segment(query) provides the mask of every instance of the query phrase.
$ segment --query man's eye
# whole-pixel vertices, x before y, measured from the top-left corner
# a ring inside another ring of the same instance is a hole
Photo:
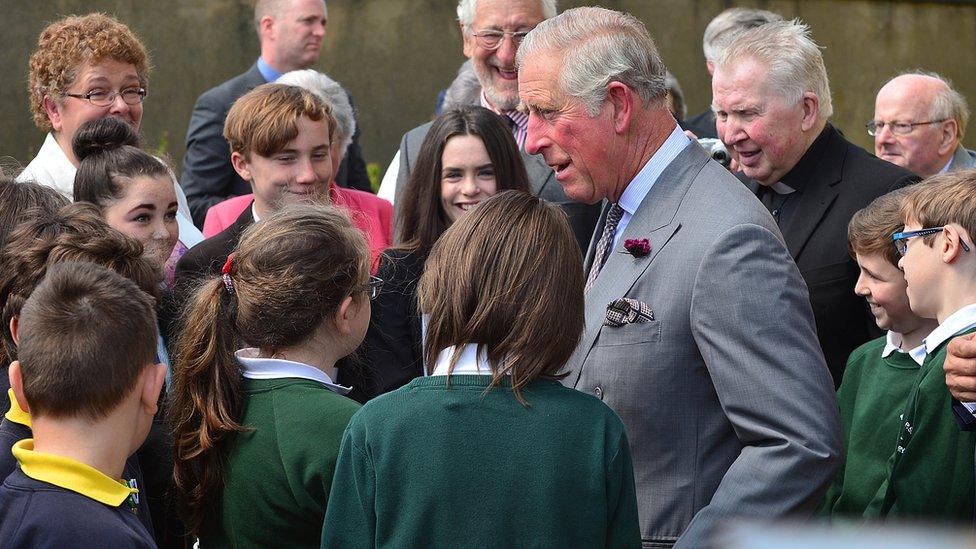
[[[294,161],[295,157],[291,155],[281,155],[283,156],[278,156],[274,159],[278,162],[289,162]]]

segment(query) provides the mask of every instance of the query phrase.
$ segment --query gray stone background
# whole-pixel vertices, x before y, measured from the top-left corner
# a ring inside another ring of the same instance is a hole
[[[925,68],[950,77],[976,108],[976,1],[786,0],[752,1],[708,0],[560,0],[560,9],[595,3],[634,14],[647,25],[666,63],[684,87],[690,115],[702,111],[710,102],[710,86],[700,47],[702,33],[709,20],[724,8],[735,5],[760,7],[805,20],[822,46],[832,86],[835,110],[834,123],[859,145],[870,149],[873,143],[861,126],[872,116],[874,97],[883,80],[905,68]],[[106,11],[130,26],[148,47],[153,65],[142,128],[146,147],[165,151],[178,167],[184,151],[185,131],[195,98],[205,90],[249,68],[259,53],[252,25],[252,0],[0,0],[2,54],[0,61],[0,154],[26,165],[43,141],[43,134],[33,126],[27,107],[26,80],[27,61],[42,27],[62,15]],[[438,90],[448,86],[463,59],[453,0],[328,0],[329,20],[323,54],[315,68],[329,74],[351,91],[358,108],[365,158],[386,168],[404,131],[431,118]]]

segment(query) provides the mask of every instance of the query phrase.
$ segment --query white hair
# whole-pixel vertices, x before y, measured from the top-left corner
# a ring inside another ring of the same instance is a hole
[[[704,31],[702,44],[705,60],[714,63],[726,46],[744,32],[768,23],[783,20],[782,16],[773,12],[759,9],[739,7],[734,7],[725,10],[711,20]]]
[[[645,26],[632,15],[597,7],[580,7],[567,10],[556,17],[543,22],[527,35],[517,52],[517,63],[520,67],[526,58],[539,52],[554,52],[562,55],[562,65],[560,73],[560,90],[584,104],[591,116],[596,116],[606,96],[606,85],[615,81],[627,85],[640,97],[645,107],[652,102],[666,97],[667,87],[665,80],[666,69]]]
[[[281,76],[275,83],[297,86],[311,92],[330,107],[332,116],[336,121],[336,128],[335,137],[340,143],[339,151],[344,156],[356,130],[356,122],[353,108],[346,92],[338,83],[326,75],[311,69],[290,71]]]
[[[457,7],[457,11],[458,21],[466,27],[473,23],[476,11],[477,0],[460,0]],[[557,10],[557,0],[538,0],[545,19],[555,17]]]
[[[749,59],[764,65],[767,88],[776,90],[787,104],[799,103],[805,93],[811,92],[819,98],[819,119],[827,119],[832,113],[832,106],[829,82],[820,47],[811,37],[808,26],[796,19],[792,21],[771,22],[745,32],[730,43],[715,61],[715,66],[729,69],[742,62]]]

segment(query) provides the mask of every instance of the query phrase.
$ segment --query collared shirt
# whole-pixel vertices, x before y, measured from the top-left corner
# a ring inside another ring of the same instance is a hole
[[[492,375],[493,373],[487,358],[487,351],[483,346],[479,354],[477,344],[465,344],[461,350],[461,354],[450,375]],[[456,347],[452,346],[441,351],[438,355],[433,371],[430,375],[435,376],[441,376],[448,375],[450,363],[453,357]]]
[[[629,183],[618,201],[619,206],[624,210],[614,236],[613,248],[617,247],[620,239],[634,214],[662,173],[670,164],[691,142],[680,127],[676,125],[672,132],[661,146],[641,169],[633,180]]]
[[[972,304],[964,307],[955,312],[948,317],[923,340],[927,353],[931,353],[941,345],[948,340],[959,333],[970,329],[976,326],[976,304]],[[963,402],[962,404],[972,413],[976,416],[976,402]]]
[[[32,426],[30,415],[20,407],[19,403],[16,399],[12,388],[8,390],[8,396],[10,404],[9,410],[5,414],[4,416],[8,421],[31,428]]]
[[[493,107],[488,100],[483,88],[480,97],[480,105],[485,108],[492,111],[505,118],[509,121],[509,126],[520,150],[524,149],[525,142],[527,135],[527,130],[529,117],[527,113],[523,113],[518,111],[501,111]]]
[[[260,57],[259,57],[256,63],[259,71],[266,82],[274,82],[282,76],[282,73],[273,68]]]
[[[138,494],[138,488],[130,488],[125,481],[113,479],[87,464],[66,457],[34,451],[34,439],[25,439],[14,444],[12,452],[19,463],[23,473],[30,478],[72,491],[109,506],[117,507],[134,495]]]
[[[299,378],[319,382],[334,392],[344,395],[350,392],[351,388],[336,384],[326,373],[312,366],[303,363],[281,359],[259,357],[259,350],[255,348],[247,348],[236,351],[235,356],[244,367],[243,377],[250,379],[266,379]]]
[[[924,342],[916,347],[908,351],[903,351],[901,348],[903,342],[903,338],[902,334],[889,330],[887,333],[886,344],[882,352],[882,358],[887,357],[894,352],[906,353],[920,366],[922,365],[926,354],[926,348]]]
[[[937,174],[938,175],[948,173],[950,170],[953,162],[953,158],[951,156],[949,160],[946,164]]]

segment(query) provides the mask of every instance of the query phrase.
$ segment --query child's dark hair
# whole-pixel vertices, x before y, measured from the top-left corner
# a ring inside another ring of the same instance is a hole
[[[109,202],[119,199],[124,195],[123,184],[135,177],[171,178],[168,167],[161,161],[139,148],[139,137],[133,128],[121,120],[111,117],[87,121],[79,129],[72,142],[72,149],[80,164],[74,180],[74,202],[91,202],[102,208]]]
[[[75,203],[54,212],[23,223],[13,231],[6,246],[0,253],[0,302],[2,309],[0,316],[2,343],[0,347],[0,361],[4,366],[18,357],[9,329],[11,319],[20,313],[21,307],[54,264],[67,261],[83,261],[103,265],[132,280],[143,292],[157,298],[162,274],[149,259],[143,258],[143,247],[139,242],[110,227],[93,204]]]
[[[32,181],[18,182],[11,178],[0,177],[0,250],[4,246],[14,228],[22,222],[55,212],[70,202],[54,189]]]
[[[900,257],[891,239],[892,235],[904,226],[904,221],[902,217],[902,202],[914,190],[909,186],[888,193],[876,198],[865,207],[855,213],[848,224],[848,248],[852,258],[859,254],[864,255],[881,254],[888,262],[897,267]]]
[[[32,416],[70,417],[81,416],[96,419],[107,415],[132,391],[139,376],[145,367],[155,362],[157,334],[153,299],[130,280],[103,266],[84,262],[65,262],[53,266],[24,304],[20,314],[18,348],[25,394]]]
[[[306,342],[326,319],[332,318],[347,295],[364,300],[370,260],[362,234],[352,226],[347,215],[331,207],[291,206],[246,229],[230,261],[228,281],[216,276],[201,286],[184,314],[169,408],[174,438],[174,479],[182,516],[190,533],[200,535],[206,515],[218,506],[222,489],[226,445],[234,434],[245,429],[240,423],[243,403],[241,367],[233,354],[239,347],[254,346],[267,353]]]

